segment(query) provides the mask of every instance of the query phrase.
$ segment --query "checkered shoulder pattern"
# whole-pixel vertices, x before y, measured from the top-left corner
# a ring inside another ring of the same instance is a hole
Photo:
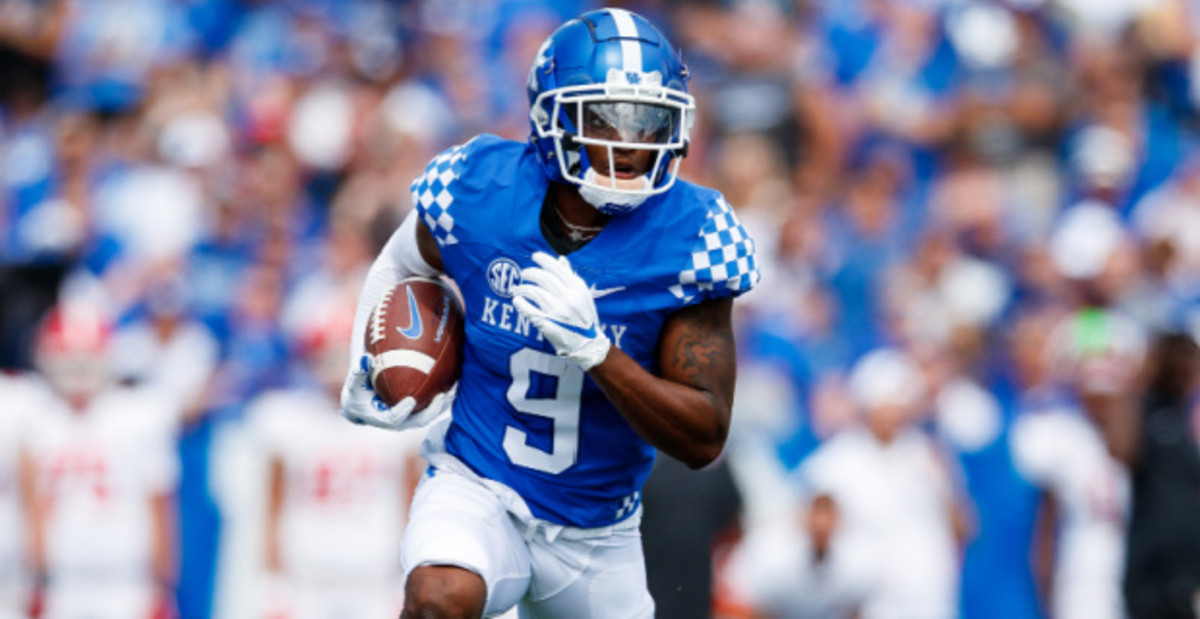
[[[636,507],[640,504],[640,492],[636,491],[631,494],[621,499],[620,504],[615,514],[615,520],[619,521],[633,512]]]
[[[754,243],[738,220],[733,210],[723,197],[719,197],[712,205],[692,251],[690,267],[680,272],[679,283],[670,287],[671,293],[685,303],[689,303],[704,292],[707,296],[716,297],[741,294],[751,288],[761,279],[756,259]]]
[[[459,242],[454,233],[454,218],[451,211],[455,198],[451,187],[465,171],[467,154],[474,140],[468,143],[450,148],[433,159],[428,165],[424,173],[413,181],[411,188],[413,202],[429,229],[440,246],[452,245]]]

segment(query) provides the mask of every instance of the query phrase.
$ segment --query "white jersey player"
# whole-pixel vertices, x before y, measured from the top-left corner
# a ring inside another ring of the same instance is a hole
[[[1026,411],[1015,421],[1011,436],[1015,464],[1023,475],[1044,490],[1046,498],[1052,500],[1057,512],[1047,525],[1055,529],[1052,596],[1049,604],[1053,619],[1102,619],[1124,617],[1120,583],[1124,556],[1125,530],[1128,496],[1128,479],[1126,471],[1109,453],[1100,432],[1078,407],[1064,401]]]
[[[309,348],[308,365],[324,388],[301,388],[265,393],[252,404],[249,414],[253,430],[269,461],[266,544],[266,565],[279,587],[269,605],[293,619],[331,619],[339,617],[393,617],[399,614],[404,596],[400,549],[408,502],[424,467],[418,456],[422,432],[384,432],[346,422],[339,414],[338,394],[347,355],[346,346],[353,314],[334,337],[327,333]]]
[[[338,414],[337,401],[323,393],[292,391],[263,395],[254,408],[257,430],[270,454],[270,498],[268,504],[267,567],[282,577],[291,617],[311,618],[396,616],[401,609],[403,582],[400,566],[400,546],[407,504],[420,469],[415,459],[420,438],[420,433],[383,433],[347,423]]]
[[[839,507],[846,535],[872,550],[876,571],[873,585],[862,606],[862,618],[949,618],[957,615],[959,565],[957,539],[959,517],[957,499],[949,461],[930,438],[911,423],[912,414],[922,397],[924,380],[918,368],[902,353],[883,349],[871,353],[856,365],[850,378],[851,393],[865,416],[865,424],[845,429],[820,447],[801,467],[802,482],[813,492],[831,495]]]
[[[1113,403],[1125,399],[1144,354],[1145,342],[1141,328],[1130,319],[1109,309],[1090,307],[1053,319],[1052,326],[1043,333],[1023,329],[1019,332],[1034,345],[1043,337],[1039,355],[1027,356],[1023,369],[1025,383],[1022,410],[1010,434],[1014,463],[1020,473],[1043,490],[1042,539],[1051,540],[1050,566],[1038,566],[1051,573],[1047,605],[1053,619],[1104,619],[1125,617],[1121,589],[1129,495],[1128,473],[1112,453],[1096,420],[1105,418]]]
[[[784,619],[849,619],[858,616],[864,602],[874,585],[875,568],[869,550],[859,541],[848,536],[839,522],[839,508],[829,495],[822,494],[811,498],[801,520],[789,512],[788,517],[763,523],[751,529],[733,553],[725,569],[726,581],[737,599],[752,609],[753,616],[766,616]]]
[[[110,329],[100,313],[90,308],[65,306],[54,310],[41,327],[36,347],[38,369],[45,379],[25,401],[29,425],[21,456],[22,474],[29,490],[27,512],[35,566],[43,585],[43,618],[108,618],[149,617],[169,604],[173,576],[171,498],[179,470],[175,452],[177,404],[156,392],[111,386],[104,357]]]

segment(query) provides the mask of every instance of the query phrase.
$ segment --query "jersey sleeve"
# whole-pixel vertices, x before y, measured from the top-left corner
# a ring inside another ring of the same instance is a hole
[[[423,174],[415,179],[411,186],[412,199],[414,207],[440,247],[455,245],[463,240],[460,221],[465,204],[473,201],[484,190],[480,168],[488,166],[475,160],[493,151],[503,141],[495,136],[480,135],[466,143],[449,148],[430,161]]]
[[[719,193],[708,201],[707,214],[697,235],[691,244],[690,259],[679,273],[679,281],[669,289],[682,303],[688,304],[708,299],[737,296],[750,290],[761,278],[755,253],[755,243],[738,219],[735,212]]]

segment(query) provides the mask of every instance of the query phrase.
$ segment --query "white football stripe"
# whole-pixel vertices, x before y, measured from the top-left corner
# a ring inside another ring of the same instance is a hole
[[[642,55],[637,27],[631,15],[627,10],[614,8],[609,11],[615,22],[620,37],[623,61],[623,69],[627,72],[635,72],[639,73],[643,71],[642,62]]]
[[[390,350],[374,356],[371,365],[371,378],[373,383],[380,372],[390,368],[401,367],[415,369],[423,373],[428,374],[435,364],[435,359],[428,355],[417,351],[407,350]]]

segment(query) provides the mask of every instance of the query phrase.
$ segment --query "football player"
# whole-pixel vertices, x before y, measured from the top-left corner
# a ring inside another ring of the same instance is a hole
[[[353,341],[359,352],[366,316],[384,293],[405,276],[445,274],[461,290],[466,319],[463,370],[455,391],[418,412],[404,402],[390,409],[370,391],[367,363],[351,368],[343,389],[343,412],[350,420],[391,428],[427,423],[448,407],[453,413],[430,428],[423,450],[431,465],[414,499],[403,545],[406,616],[492,616],[518,605],[524,617],[651,617],[655,606],[647,588],[640,536],[641,492],[658,448],[696,469],[715,460],[728,434],[735,373],[731,301],[759,281],[753,243],[720,193],[676,178],[681,157],[686,155],[695,108],[682,58],[650,21],[624,10],[603,8],[564,23],[544,41],[528,75],[532,136],[524,143],[484,134],[435,158],[412,186],[415,208],[391,238],[369,272],[359,303]]]
[[[1105,412],[1135,390],[1131,385],[1144,353],[1144,336],[1139,325],[1118,313],[1093,307],[1059,316],[1045,332],[1033,330],[1051,319],[1033,316],[1018,325],[1016,345],[1031,347],[1041,354],[1028,354],[1023,358],[1021,405],[1009,436],[1015,470],[1041,491],[1039,520],[1035,528],[1036,570],[1048,615],[1056,619],[1097,618],[1115,619],[1126,616],[1120,586],[1124,560],[1130,492],[1128,470],[1110,451],[1104,432]]]
[[[345,423],[337,414],[337,397],[345,370],[346,340],[351,327],[350,307],[301,327],[300,344],[306,385],[266,392],[251,403],[248,415],[268,461],[266,563],[277,599],[268,601],[278,612],[293,619],[332,617],[394,617],[400,608],[400,541],[407,503],[420,476],[417,453],[420,437],[417,433],[386,433]]]
[[[113,618],[161,616],[172,611],[175,570],[173,493],[179,469],[175,452],[179,402],[157,391],[117,386],[107,354],[112,326],[103,312],[89,304],[71,300],[54,309],[40,326],[35,344],[35,365],[41,380],[19,404],[28,408],[28,426],[20,462],[34,568],[45,617]]]

